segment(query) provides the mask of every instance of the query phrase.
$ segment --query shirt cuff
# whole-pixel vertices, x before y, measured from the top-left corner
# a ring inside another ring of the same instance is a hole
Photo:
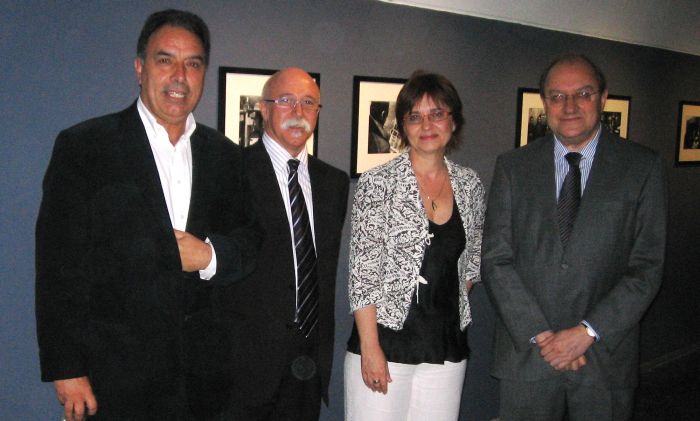
[[[199,271],[200,279],[205,280],[210,280],[216,273],[217,266],[217,262],[216,253],[213,245],[208,237],[205,239],[205,243],[209,245],[211,249],[212,253],[211,260],[209,264],[206,268]]]
[[[580,323],[583,325],[593,333],[594,333],[595,336],[595,340],[597,343],[600,339],[600,337],[597,331],[590,323],[585,320],[582,320]]]

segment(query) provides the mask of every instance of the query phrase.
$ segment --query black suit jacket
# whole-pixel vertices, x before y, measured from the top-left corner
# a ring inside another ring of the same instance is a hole
[[[244,207],[247,190],[242,174],[241,152],[236,145],[214,130],[199,124],[191,137],[192,161],[192,191],[187,231],[201,238],[210,237],[217,255],[217,273],[211,281],[201,281],[197,273],[184,274],[155,162],[144,127],[135,104],[123,111],[84,122],[59,133],[43,185],[44,193],[36,229],[36,313],[42,377],[44,381],[89,376],[103,414],[126,401],[141,411],[146,406],[157,406],[156,400],[173,396],[185,403],[184,389],[192,390],[193,384],[185,380],[210,375],[216,363],[210,354],[198,354],[202,340],[214,340],[221,337],[206,330],[211,327],[210,295],[216,286],[238,279],[251,272],[257,238]]]
[[[243,150],[246,172],[252,191],[252,205],[264,235],[256,269],[246,280],[228,287],[227,293],[221,297],[220,307],[231,323],[234,358],[237,362],[233,403],[240,398],[254,404],[271,398],[286,367],[288,343],[284,338],[289,338],[288,329],[292,328],[295,305],[295,271],[290,230],[283,200],[269,155],[261,141]],[[316,363],[322,383],[323,396],[326,401],[333,354],[335,283],[340,241],[346,211],[349,180],[347,174],[310,156],[308,161],[313,201],[315,242],[317,254],[317,272],[319,284],[319,303],[318,346]]]
[[[656,153],[640,145],[603,132],[601,136],[567,249],[562,248],[557,223],[556,190],[552,135],[500,156],[497,161],[489,199],[482,249],[482,277],[499,316],[496,325],[492,374],[499,378],[533,380],[559,375],[540,355],[538,347],[529,343],[530,338],[545,330],[557,331],[575,326],[584,318],[595,327],[601,338],[585,353],[588,364],[578,371],[565,373],[575,381],[614,387],[633,387],[637,382],[639,322],[661,284],[665,249],[667,206],[666,183],[662,161]]]

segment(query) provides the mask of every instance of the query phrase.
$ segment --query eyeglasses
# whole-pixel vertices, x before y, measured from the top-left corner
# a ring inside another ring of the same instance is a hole
[[[294,109],[298,104],[303,111],[312,112],[318,112],[322,106],[322,105],[315,100],[310,98],[306,98],[300,99],[294,96],[283,96],[276,99],[263,99],[263,101],[275,103],[278,107],[288,109]]]
[[[576,105],[580,105],[582,104],[591,102],[594,96],[600,93],[599,92],[585,89],[576,92],[570,95],[562,93],[553,93],[543,98],[552,105],[561,105],[566,104],[567,98],[571,97]]]
[[[415,125],[422,124],[424,117],[427,117],[430,122],[434,123],[446,120],[452,113],[444,110],[439,109],[435,109],[424,115],[420,113],[410,113],[404,116],[404,120],[406,124],[411,125]]]

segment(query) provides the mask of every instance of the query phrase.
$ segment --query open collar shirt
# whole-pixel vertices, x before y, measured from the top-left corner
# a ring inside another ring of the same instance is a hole
[[[139,97],[137,101],[137,109],[145,130],[158,171],[163,193],[173,228],[185,232],[189,213],[192,185],[192,153],[190,139],[196,128],[196,123],[192,113],[188,115],[184,132],[174,146],[170,141],[168,133],[162,125],[158,123],[154,116]],[[212,247],[212,258],[210,264],[204,269],[199,271],[201,279],[209,280],[215,275],[217,264],[214,248],[207,237],[206,242]]]

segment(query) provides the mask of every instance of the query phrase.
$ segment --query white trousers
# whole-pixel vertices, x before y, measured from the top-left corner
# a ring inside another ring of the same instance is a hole
[[[443,364],[425,364],[411,365],[388,362],[389,370],[392,381],[388,386],[388,391],[386,395],[371,390],[364,384],[361,373],[361,356],[347,351],[344,366],[345,400],[345,421],[457,421],[459,412],[462,391],[467,364],[466,359],[458,363],[447,362]]]

